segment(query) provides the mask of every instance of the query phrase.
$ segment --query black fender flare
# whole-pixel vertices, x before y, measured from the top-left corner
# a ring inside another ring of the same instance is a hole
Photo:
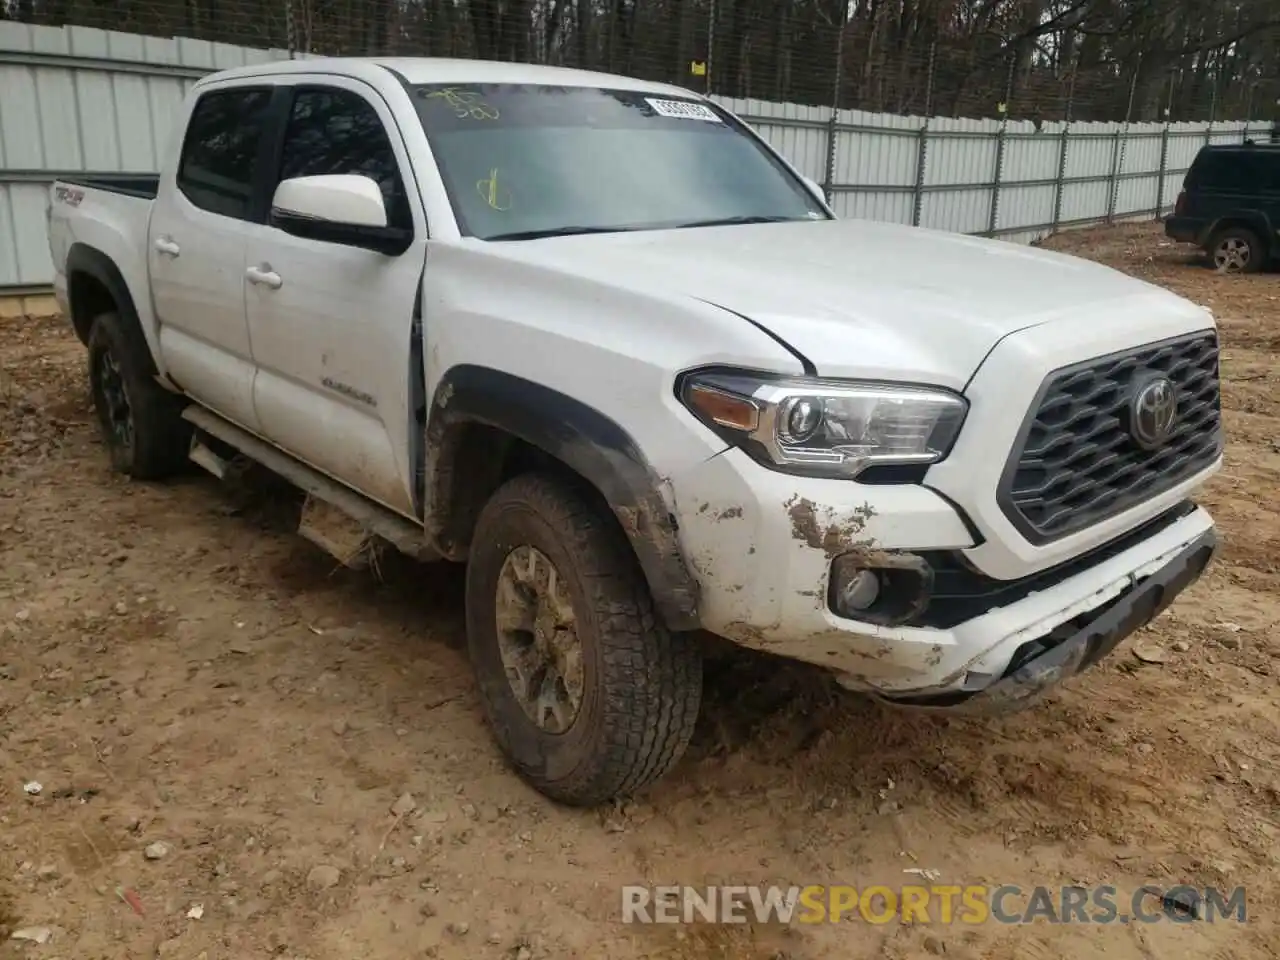
[[[491,368],[467,364],[449,368],[434,391],[427,425],[427,504],[448,504],[451,485],[469,478],[453,479],[449,436],[468,423],[491,427],[532,446],[564,465],[594,487],[607,501],[629,541],[652,594],[658,614],[671,631],[698,629],[698,587],[680,551],[676,521],[661,493],[662,480],[646,459],[633,438],[615,421],[582,402],[546,386]],[[441,512],[427,507],[428,517]]]
[[[1259,234],[1259,238],[1265,245],[1265,249],[1272,250],[1276,248],[1275,232],[1267,214],[1260,210],[1250,208],[1230,209],[1215,219],[1204,229],[1199,246],[1207,247],[1221,228],[1236,223],[1245,226]]]
[[[88,315],[83,303],[77,304],[75,277],[79,274],[88,275],[101,284],[111,295],[121,322],[145,353],[149,373],[154,375],[157,370],[143,331],[132,294],[118,267],[111,258],[96,248],[77,241],[68,251],[65,267],[72,324],[81,342],[87,344],[90,325],[94,317]]]

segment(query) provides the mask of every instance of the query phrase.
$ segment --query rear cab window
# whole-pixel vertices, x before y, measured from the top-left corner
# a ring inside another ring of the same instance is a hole
[[[193,205],[208,212],[236,219],[247,220],[251,218],[254,170],[269,119],[268,109],[272,96],[271,87],[237,87],[204,93],[195,104],[186,131],[176,179],[177,187]]]

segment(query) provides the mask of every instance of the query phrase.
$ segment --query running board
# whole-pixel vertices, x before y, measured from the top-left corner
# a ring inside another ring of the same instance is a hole
[[[420,527],[366,498],[203,407],[190,403],[181,415],[197,428],[231,447],[287,480],[308,495],[299,532],[346,563],[354,561],[351,536],[336,536],[331,515],[322,525],[319,515],[325,512],[312,501],[320,501],[334,508],[357,525],[368,535],[380,537],[408,556],[424,561],[438,560],[440,555],[427,542]],[[225,475],[226,462],[201,442],[198,434],[193,439],[190,459],[218,477]]]
[[[197,431],[192,437],[189,459],[203,468],[219,480],[225,480],[230,464],[201,440],[200,436]]]

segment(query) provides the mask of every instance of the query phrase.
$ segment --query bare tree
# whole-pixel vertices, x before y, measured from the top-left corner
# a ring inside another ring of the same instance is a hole
[[[1280,5],[1274,0],[0,0],[0,16],[39,24],[73,24],[257,46],[285,47],[292,37],[301,48],[323,53],[455,56],[578,65],[682,84],[726,95],[829,105],[839,76],[839,106],[883,111],[920,112],[928,102],[936,112],[991,117],[1004,103],[1008,115],[1055,119],[1065,115],[1093,119],[1171,119],[1266,117],[1280,96]],[[693,72],[691,63],[712,63],[710,78]]]

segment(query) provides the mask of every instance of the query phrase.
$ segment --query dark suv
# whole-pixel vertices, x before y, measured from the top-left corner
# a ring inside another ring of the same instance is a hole
[[[1165,234],[1179,242],[1193,243],[1203,248],[1218,269],[1227,272],[1256,272],[1280,252],[1280,144],[1249,144],[1206,146],[1199,151],[1186,176],[1173,213],[1165,221]]]

